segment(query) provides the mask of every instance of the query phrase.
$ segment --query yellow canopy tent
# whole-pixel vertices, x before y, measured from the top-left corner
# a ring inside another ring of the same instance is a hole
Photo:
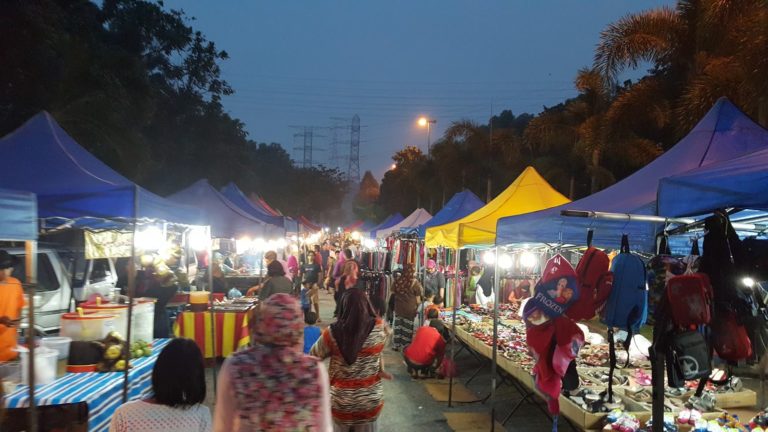
[[[427,228],[425,239],[427,247],[434,247],[441,246],[455,249],[467,246],[490,246],[495,244],[497,220],[503,217],[517,215],[541,210],[571,202],[556,190],[532,167],[528,166],[510,186],[485,206],[463,218],[448,224]]]

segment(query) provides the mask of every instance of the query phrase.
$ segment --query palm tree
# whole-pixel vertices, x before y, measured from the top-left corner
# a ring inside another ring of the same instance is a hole
[[[634,69],[649,61],[654,68],[642,84],[628,89],[611,115],[615,118],[623,117],[619,108],[630,109],[635,112],[645,112],[663,123],[675,120],[679,135],[688,131],[704,114],[720,96],[727,96],[749,114],[753,115],[764,125],[768,125],[768,84],[765,79],[768,73],[768,3],[762,0],[680,0],[675,10],[665,7],[629,15],[610,25],[602,33],[595,57],[595,67],[608,82],[615,82],[620,73],[628,68]]]

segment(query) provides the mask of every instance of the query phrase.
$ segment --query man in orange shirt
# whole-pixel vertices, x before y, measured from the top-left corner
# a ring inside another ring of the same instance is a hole
[[[17,356],[15,349],[17,345],[17,327],[21,314],[24,303],[24,297],[21,282],[17,279],[11,276],[14,267],[18,262],[18,258],[10,254],[6,251],[0,249],[0,362],[14,360]]]

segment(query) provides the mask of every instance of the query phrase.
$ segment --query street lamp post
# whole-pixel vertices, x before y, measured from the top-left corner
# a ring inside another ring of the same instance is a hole
[[[436,119],[429,119],[425,117],[420,117],[418,120],[418,126],[427,128],[427,153],[429,154],[431,150],[431,125],[436,123]]]

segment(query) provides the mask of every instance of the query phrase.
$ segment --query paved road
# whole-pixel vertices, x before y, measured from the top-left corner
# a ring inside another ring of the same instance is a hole
[[[504,418],[515,403],[522,398],[511,386],[501,386],[497,392],[495,404],[478,402],[467,404],[457,404],[452,408],[448,408],[446,402],[436,402],[427,392],[424,384],[430,380],[414,380],[408,375],[400,353],[386,346],[384,356],[387,370],[394,375],[394,380],[385,382],[385,404],[380,419],[380,432],[431,432],[452,431],[443,413],[450,412],[472,412],[490,414],[492,404],[498,410],[496,414],[497,418]],[[529,403],[524,403],[507,425],[505,430],[525,432],[552,431],[552,423],[537,407]],[[478,375],[466,386],[481,399],[490,392],[490,366],[484,365]],[[480,365],[477,360],[464,351],[455,359],[459,373],[458,381],[464,384],[470,376]],[[320,309],[322,321],[321,326],[325,327],[333,321],[334,300],[331,294],[321,292],[321,300]],[[209,398],[206,402],[213,412],[214,406],[212,374],[208,373]],[[478,424],[475,429],[460,429],[464,431],[474,430],[479,431],[491,430],[489,427],[482,427]],[[558,430],[567,431],[572,430],[567,424],[561,424]]]

